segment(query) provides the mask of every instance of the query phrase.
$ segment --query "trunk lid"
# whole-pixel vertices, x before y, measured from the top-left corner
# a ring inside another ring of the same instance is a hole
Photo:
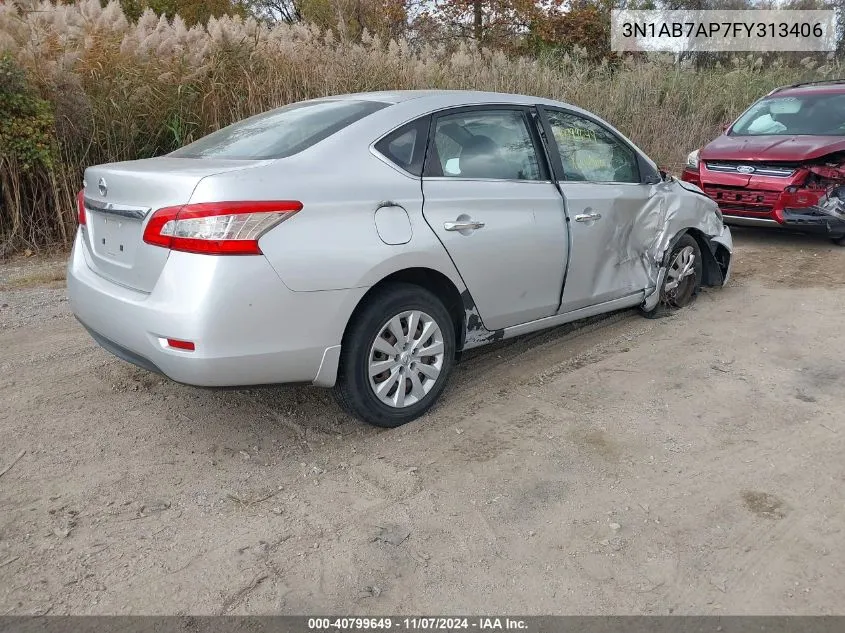
[[[113,282],[129,288],[148,293],[152,291],[170,254],[168,249],[143,242],[143,231],[151,215],[158,209],[188,203],[195,188],[203,178],[225,172],[253,167],[267,161],[201,159],[161,157],[142,160],[101,165],[86,169],[84,190],[86,223],[83,233],[88,263],[94,272]]]

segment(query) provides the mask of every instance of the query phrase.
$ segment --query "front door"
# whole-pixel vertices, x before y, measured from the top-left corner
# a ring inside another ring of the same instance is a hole
[[[561,195],[551,180],[544,156],[539,150],[539,138],[528,116],[528,108],[512,107],[456,108],[434,117],[423,178],[424,216],[450,255],[471,294],[486,328],[494,330],[527,322],[554,314],[558,308],[568,254],[567,226]]]
[[[653,185],[643,183],[637,152],[611,131],[597,122],[570,111],[545,108],[544,112],[559,159],[560,185],[568,212],[571,235],[571,253],[560,313],[566,312],[630,295],[649,287],[649,263],[646,251],[655,231],[659,229],[649,218]]]

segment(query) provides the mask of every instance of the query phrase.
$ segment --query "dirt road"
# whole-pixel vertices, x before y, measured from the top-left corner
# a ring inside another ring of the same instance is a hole
[[[176,385],[117,360],[98,348],[68,313],[56,261],[0,265],[0,455],[0,521],[0,614],[345,613],[816,614],[845,613],[845,457],[845,250],[821,240],[736,230],[736,277],[728,289],[704,293],[693,307],[665,320],[650,321],[626,312],[576,330],[560,329],[485,349],[460,365],[441,404],[423,419],[395,431],[376,430],[343,416],[327,392],[305,387],[215,392]]]

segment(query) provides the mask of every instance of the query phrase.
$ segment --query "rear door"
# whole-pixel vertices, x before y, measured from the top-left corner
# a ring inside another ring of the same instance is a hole
[[[649,285],[647,248],[654,226],[642,222],[642,214],[652,194],[652,186],[645,181],[654,179],[655,175],[640,159],[635,149],[599,122],[568,110],[545,107],[541,110],[559,185],[563,194],[569,219],[571,253],[560,313],[566,312],[623,297],[644,289]]]
[[[450,109],[435,116],[431,128],[423,178],[424,216],[447,250],[474,299],[485,328],[494,330],[527,322],[554,314],[558,308],[567,260],[567,230],[562,198],[553,182],[527,108],[511,106]]]

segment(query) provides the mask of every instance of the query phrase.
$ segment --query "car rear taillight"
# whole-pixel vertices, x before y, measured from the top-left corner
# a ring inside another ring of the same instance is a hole
[[[177,339],[167,338],[166,341],[167,346],[173,348],[188,351],[195,351],[195,343],[190,341],[186,341]]]
[[[77,202],[78,224],[82,226],[86,225],[86,216],[84,202],[84,189],[78,193],[77,198]]]
[[[203,203],[157,209],[148,222],[143,237],[146,243],[179,251],[215,255],[260,255],[261,251],[258,245],[259,238],[270,229],[291,217],[302,209],[302,203],[297,201],[239,201],[235,202]]]

